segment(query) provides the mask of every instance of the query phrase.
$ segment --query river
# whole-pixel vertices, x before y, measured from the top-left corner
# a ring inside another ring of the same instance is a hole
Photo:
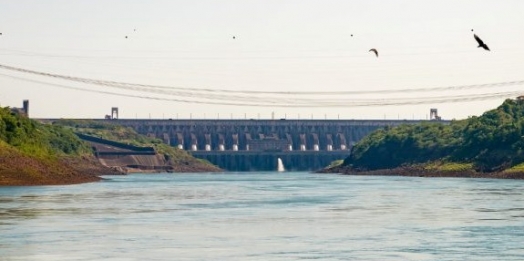
[[[127,176],[108,176],[103,182],[65,186],[19,187],[0,187],[0,260],[107,260],[116,261],[139,260],[442,260],[524,260],[524,181],[514,180],[441,178],[347,176],[298,172],[269,172],[263,173],[185,174],[135,174]]]

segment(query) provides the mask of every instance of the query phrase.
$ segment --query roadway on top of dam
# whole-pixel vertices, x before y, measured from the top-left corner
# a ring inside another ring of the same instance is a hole
[[[90,118],[32,118],[35,120],[43,122],[51,122],[59,120],[82,120],[105,121],[127,121],[134,122],[138,121],[151,122],[163,122],[167,121],[184,122],[229,122],[233,123],[244,122],[286,122],[290,123],[295,122],[324,122],[322,123],[352,122],[356,123],[361,122],[373,122],[387,124],[392,124],[404,122],[414,123],[425,122],[444,122],[442,123],[450,122],[450,120],[438,120],[440,121],[423,119],[304,119],[281,118],[271,119],[264,118],[260,119],[250,118],[240,119],[236,118],[232,119],[214,119],[210,118],[208,119],[196,118],[192,119],[188,118],[182,118],[178,119],[170,118],[122,118],[118,119]]]
[[[197,125],[312,125],[321,126],[325,125],[352,126],[364,125],[379,126],[395,126],[403,124],[415,124],[425,122],[434,122],[448,124],[450,120],[441,120],[437,121],[433,120],[423,120],[419,119],[415,120],[403,119],[283,119],[202,119],[155,119],[139,118],[135,119],[131,118],[115,119],[78,118],[41,118],[36,120],[47,123],[59,120],[88,120],[102,122],[113,122],[122,125],[131,125],[141,123],[147,125],[188,125],[192,124]]]

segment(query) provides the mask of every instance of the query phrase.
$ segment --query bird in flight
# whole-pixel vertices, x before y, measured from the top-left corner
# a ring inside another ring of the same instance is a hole
[[[373,48],[368,51],[370,52],[374,52],[377,58],[379,55],[377,49]]]
[[[484,49],[488,51],[490,51],[489,47],[475,34],[474,33],[474,37],[478,44],[479,44],[478,48],[482,47]]]

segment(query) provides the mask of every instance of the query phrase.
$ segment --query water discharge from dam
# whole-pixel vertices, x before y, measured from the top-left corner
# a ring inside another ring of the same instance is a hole
[[[278,164],[277,169],[278,172],[284,172],[285,170],[285,168],[283,162],[281,158],[278,158],[277,160]]]

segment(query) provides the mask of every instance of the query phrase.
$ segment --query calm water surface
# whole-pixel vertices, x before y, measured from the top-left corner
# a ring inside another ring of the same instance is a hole
[[[270,260],[524,260],[524,181],[512,180],[417,178],[397,177],[362,177],[300,173],[274,173],[182,174],[140,174],[112,177],[104,182],[67,186],[25,187],[0,187],[0,260]]]

